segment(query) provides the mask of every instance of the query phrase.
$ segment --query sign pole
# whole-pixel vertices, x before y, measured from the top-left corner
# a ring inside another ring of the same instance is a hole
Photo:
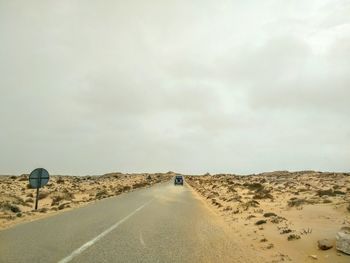
[[[39,189],[41,185],[42,170],[40,170],[39,173],[38,178],[39,182],[37,187],[36,198],[35,209],[36,211],[38,207],[39,193]]]
[[[38,206],[39,192],[39,187],[38,185],[36,193],[36,198],[35,209],[36,211]]]

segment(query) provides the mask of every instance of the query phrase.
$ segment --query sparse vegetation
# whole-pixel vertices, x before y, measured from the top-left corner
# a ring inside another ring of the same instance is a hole
[[[108,193],[106,189],[105,189],[98,191],[95,196],[97,199],[100,199],[108,197]]]
[[[288,241],[296,240],[301,238],[299,235],[295,234],[290,234],[287,238]]]

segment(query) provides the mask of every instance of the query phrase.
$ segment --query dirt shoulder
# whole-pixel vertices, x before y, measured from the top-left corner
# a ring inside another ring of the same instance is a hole
[[[99,176],[51,176],[48,184],[40,189],[39,202],[39,209],[34,211],[34,206],[36,193],[36,189],[31,189],[28,183],[28,175],[14,176],[0,176],[0,230],[8,228],[22,222],[32,221],[41,218],[59,213],[68,209],[72,209],[86,205],[97,200],[114,196],[140,188],[148,187],[152,185],[170,180],[175,174],[170,172],[168,173],[146,174],[132,174],[112,173]]]
[[[269,262],[315,262],[349,262],[350,256],[335,250],[335,236],[342,226],[350,226],[350,174],[342,173],[324,173],[309,171],[304,172],[277,172],[246,176],[226,175],[187,176],[186,181],[227,223],[244,245],[261,254],[263,258]],[[328,239],[334,247],[328,250],[319,250],[317,240]]]

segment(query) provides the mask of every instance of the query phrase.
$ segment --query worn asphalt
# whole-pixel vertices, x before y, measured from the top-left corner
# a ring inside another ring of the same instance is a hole
[[[6,230],[0,231],[0,262],[36,262],[57,262],[61,263],[72,262],[203,262],[249,262],[244,255],[244,250],[239,249],[239,244],[231,233],[227,231],[219,217],[206,206],[187,185],[175,187],[172,181],[148,188],[137,190],[114,197],[97,201],[84,207],[71,210],[49,217],[31,222],[21,224]]]

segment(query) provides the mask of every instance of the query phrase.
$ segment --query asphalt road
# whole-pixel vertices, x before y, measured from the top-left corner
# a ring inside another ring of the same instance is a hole
[[[99,201],[84,207],[64,212],[54,216],[20,225],[0,232],[0,262],[61,262],[158,262],[249,262],[244,254],[244,249],[240,248],[234,236],[226,230],[219,218],[207,208],[205,204],[200,200],[196,196],[188,186],[174,186],[172,181],[148,188],[135,191]]]

